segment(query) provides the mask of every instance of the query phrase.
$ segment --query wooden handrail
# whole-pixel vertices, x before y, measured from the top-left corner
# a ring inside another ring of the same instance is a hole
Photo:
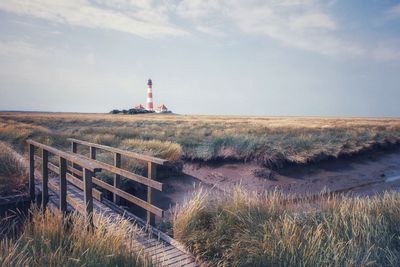
[[[42,152],[41,165],[42,172],[40,175],[42,178],[42,203],[43,211],[46,207],[48,199],[48,187],[49,183],[48,176],[48,171],[53,167],[57,167],[60,180],[60,186],[59,205],[60,209],[64,214],[67,210],[67,182],[69,174],[67,172],[67,161],[70,161],[74,164],[80,165],[83,169],[83,188],[85,209],[84,212],[89,226],[93,226],[93,197],[92,178],[96,173],[102,169],[94,165],[91,161],[77,157],[77,155],[71,154],[43,144],[28,138],[27,142],[29,145],[29,183],[31,199],[35,200],[35,148],[40,148]],[[58,167],[52,164],[48,162],[49,154],[50,153],[58,157],[59,161],[59,165]]]
[[[159,165],[164,165],[168,163],[168,160],[158,158],[150,156],[144,155],[139,154],[134,152],[123,150],[118,148],[114,148],[109,146],[97,144],[72,138],[70,138],[66,139],[74,143],[90,147],[94,147],[100,149],[111,152],[116,153],[132,158],[147,162],[151,162],[155,163]]]
[[[93,204],[93,198],[102,201],[101,192],[93,188],[94,184],[112,193],[114,202],[117,203],[118,198],[122,198],[146,210],[147,212],[147,220],[149,224],[154,224],[154,216],[163,217],[163,210],[152,204],[152,189],[162,191],[164,185],[160,182],[156,181],[156,165],[165,165],[168,161],[119,149],[74,139],[69,139],[72,143],[72,153],[68,153],[30,139],[26,141],[29,145],[30,167],[30,174],[29,179],[31,196],[35,197],[32,189],[35,185],[34,178],[35,161],[41,162],[42,192],[43,208],[46,207],[48,195],[48,171],[50,170],[59,175],[60,179],[60,209],[65,213],[69,197],[67,194],[67,181],[79,188],[83,190],[84,201],[85,207],[84,212],[88,219],[92,222]],[[120,177],[124,177],[147,186],[147,199],[144,200],[118,188]],[[148,172],[147,177],[125,170],[121,168],[121,155],[141,160],[147,162],[148,166]],[[114,154],[114,166],[106,163],[102,162],[96,160],[96,149],[105,150]],[[96,173],[103,170],[108,171],[114,174],[114,181],[112,185],[108,183],[96,178]],[[89,146],[90,152],[90,158],[77,154],[77,144]],[[59,157],[59,167],[48,161],[49,153]],[[36,156],[34,152],[35,148],[41,149],[42,153],[42,157]],[[72,163],[72,166],[67,163]]]
[[[40,143],[35,141],[31,139],[27,139],[27,143],[36,147],[39,148],[43,149],[53,154],[61,157],[67,160],[77,164],[84,168],[93,172],[95,172],[102,171],[100,170],[102,169],[95,165],[90,161],[77,156],[78,155],[71,154],[57,149]]]
[[[134,181],[150,187],[158,190],[161,191],[163,190],[163,183],[154,180],[148,179],[148,178],[128,171],[120,168],[115,167],[106,163],[97,161],[92,161],[93,165],[104,170],[114,173]],[[84,159],[85,157],[86,156],[79,155],[76,155]]]
[[[82,181],[69,173],[67,173],[66,176],[67,181],[69,182],[76,187],[82,190],[83,190],[84,186]],[[52,163],[49,162],[48,165],[48,169],[57,174],[60,175],[60,168]],[[102,193],[98,190],[97,189],[93,189],[93,196],[96,200],[101,201],[102,197]],[[66,168],[69,172],[72,169],[78,173],[80,173],[81,177],[83,175],[82,172],[74,169],[70,166],[66,166],[68,167]],[[38,156],[35,155],[34,158],[36,161],[41,162],[42,160],[42,158]]]
[[[153,225],[155,222],[155,215],[163,217],[163,210],[157,207],[152,204],[153,200],[153,195],[152,190],[155,189],[162,191],[164,185],[156,180],[157,165],[165,165],[168,161],[166,160],[144,155],[142,155],[132,152],[120,149],[98,144],[71,138],[67,138],[72,144],[72,153],[78,154],[77,145],[82,145],[88,147],[90,151],[89,156],[83,155],[78,156],[93,162],[93,164],[104,170],[108,171],[114,174],[112,186],[107,183],[95,178],[92,179],[93,183],[109,191],[113,194],[113,201],[118,205],[120,197],[125,199],[132,203],[144,208],[147,212],[147,223]],[[121,176],[147,186],[147,196],[145,201],[132,195],[118,188],[119,187]],[[121,168],[121,155],[146,162],[148,166],[148,170],[147,177],[125,170]],[[114,166],[97,160],[96,157],[97,148],[114,154]]]
[[[105,182],[93,177],[92,179],[93,183],[115,194],[144,209],[160,217],[163,217],[163,210],[147,202],[128,193],[120,189],[116,188],[109,184]]]

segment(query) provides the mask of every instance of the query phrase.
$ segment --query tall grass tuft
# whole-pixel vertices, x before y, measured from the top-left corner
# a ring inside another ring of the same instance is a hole
[[[4,196],[9,194],[14,193],[23,189],[27,181],[27,169],[20,155],[17,154],[14,150],[4,143],[0,142],[0,196]]]
[[[32,221],[27,220],[23,226],[22,233],[18,238],[5,240],[0,241],[0,265],[3,266],[116,266],[149,266],[150,262],[148,261],[138,253],[133,252],[124,238],[132,232],[126,224],[122,223],[111,229],[103,223],[92,231],[88,231],[84,218],[77,214],[73,214],[68,216],[64,221],[70,221],[68,227],[61,225],[61,216],[48,212],[43,215],[42,211],[35,210],[32,214]]]
[[[126,149],[139,153],[141,153],[166,159],[172,162],[176,161],[180,159],[182,154],[182,149],[179,144],[168,141],[150,140],[131,139],[127,139],[122,141],[121,146]]]
[[[186,244],[197,256],[211,265],[226,266],[400,266],[400,194],[394,192],[372,197],[354,198],[346,196],[324,197],[314,200],[306,198],[298,199],[275,192],[260,196],[237,188],[234,193],[220,197],[211,197],[212,201],[207,201],[209,192],[201,191],[195,194],[191,200],[176,209],[173,221],[173,236]]]

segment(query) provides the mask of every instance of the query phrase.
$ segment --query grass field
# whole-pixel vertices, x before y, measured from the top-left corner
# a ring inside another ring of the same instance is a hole
[[[292,197],[275,192],[262,196],[247,192],[238,188],[231,194],[210,198],[208,191],[198,191],[192,199],[177,208],[173,222],[174,236],[183,242],[200,258],[213,266],[400,266],[400,193],[388,193],[370,198],[330,197],[323,197],[317,201],[306,198],[294,202]]]
[[[176,161],[180,159],[189,160],[212,161],[220,160],[253,161],[269,166],[279,167],[286,163],[304,164],[328,158],[357,153],[372,148],[400,142],[400,119],[335,118],[277,117],[195,116],[165,115],[137,115],[133,116],[101,114],[33,113],[4,113],[0,114],[0,140],[8,142],[21,151],[24,147],[23,141],[29,137],[33,137],[49,144],[65,148],[70,147],[65,138],[73,137],[119,147]]]
[[[176,207],[171,223],[173,236],[190,248],[194,255],[213,266],[400,266],[400,193],[388,193],[374,197],[354,198],[344,196],[296,199],[278,192],[271,192],[261,195],[238,188],[232,192],[217,196],[213,193],[200,190],[192,198]],[[21,151],[26,149],[24,141],[28,138],[34,138],[45,143],[67,149],[70,145],[66,138],[73,137],[167,158],[172,161],[187,160],[202,160],[207,161],[221,159],[252,160],[265,164],[278,166],[286,162],[302,163],[355,153],[377,146],[398,143],[400,139],[400,120],[392,119],[267,118],[180,116],[124,116],[69,114],[15,113],[1,113],[0,118],[0,140]],[[71,217],[72,226],[65,233],[57,216],[49,214],[43,217],[40,213],[34,212],[32,221],[28,221],[24,224],[21,235],[0,241],[0,265],[11,266],[98,266],[135,266],[150,265],[124,246],[127,230],[119,223],[112,232],[100,227],[90,234],[83,234],[86,228],[80,216]],[[17,154],[6,144],[0,144],[0,176],[9,178],[0,180],[3,191],[18,187],[26,176],[26,168],[21,163]]]
[[[21,229],[20,234],[13,237],[0,240],[0,266],[38,266],[36,267],[48,266],[151,266],[151,262],[146,259],[139,253],[134,252],[123,240],[133,232],[122,222],[112,229],[100,223],[93,231],[88,232],[84,218],[76,214],[70,215],[64,220],[70,222],[67,229],[61,223],[61,216],[48,212],[44,215],[42,211],[38,210],[32,210],[31,220],[26,220]]]

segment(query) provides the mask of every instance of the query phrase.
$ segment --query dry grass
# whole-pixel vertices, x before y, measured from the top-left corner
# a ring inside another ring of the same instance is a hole
[[[0,143],[0,196],[4,196],[17,193],[24,189],[26,185],[27,179],[27,169],[24,163],[19,155],[12,149],[7,145],[1,142]]]
[[[23,226],[22,233],[18,238],[0,241],[0,266],[66,266],[151,266],[150,262],[143,257],[138,253],[133,252],[130,246],[124,242],[128,236],[132,233],[132,229],[128,225],[121,221],[116,227],[111,228],[105,223],[100,225],[91,232],[87,232],[87,226],[83,218],[76,214],[69,215],[65,220],[70,222],[67,229],[62,225],[60,216],[47,212],[44,217],[41,211],[35,210],[32,214],[32,221],[27,220]]]
[[[306,198],[301,201],[294,202],[292,198],[276,192],[261,196],[250,193],[237,188],[233,194],[220,197],[213,201],[208,200],[207,192],[201,191],[194,195],[192,199],[176,210],[173,223],[174,236],[183,242],[200,258],[212,265],[225,266],[400,266],[400,193],[386,193],[385,195],[366,198],[334,197],[321,199],[316,202]]]
[[[133,139],[127,139],[121,142],[121,147],[125,149],[139,153],[146,154],[152,156],[168,159],[172,161],[177,161],[181,158],[182,152],[181,145],[167,141],[151,140],[145,141],[147,140]]]
[[[138,115],[132,116],[101,114],[2,113],[0,113],[0,122],[3,126],[0,130],[0,139],[14,144],[19,144],[27,137],[33,136],[52,145],[66,148],[70,145],[65,141],[68,136],[115,146],[122,146],[128,143],[130,139],[137,140],[145,140],[133,142],[139,147],[129,147],[146,153],[163,155],[171,160],[176,160],[181,149],[182,159],[207,161],[220,160],[255,161],[265,165],[279,167],[287,163],[306,164],[324,159],[357,153],[376,147],[391,145],[400,141],[400,119],[348,118],[259,117],[209,116],[150,115]],[[28,129],[21,135],[13,135],[13,129]]]

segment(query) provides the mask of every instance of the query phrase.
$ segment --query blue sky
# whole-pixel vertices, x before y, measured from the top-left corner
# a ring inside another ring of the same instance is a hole
[[[155,105],[163,103],[175,112],[183,114],[274,115],[369,116],[400,116],[400,1],[386,0],[214,0],[169,0],[161,1],[139,0],[26,0],[13,1],[1,0],[0,8],[0,110],[28,110],[86,112],[107,112],[114,108],[129,108],[146,100],[146,79],[153,78]]]

